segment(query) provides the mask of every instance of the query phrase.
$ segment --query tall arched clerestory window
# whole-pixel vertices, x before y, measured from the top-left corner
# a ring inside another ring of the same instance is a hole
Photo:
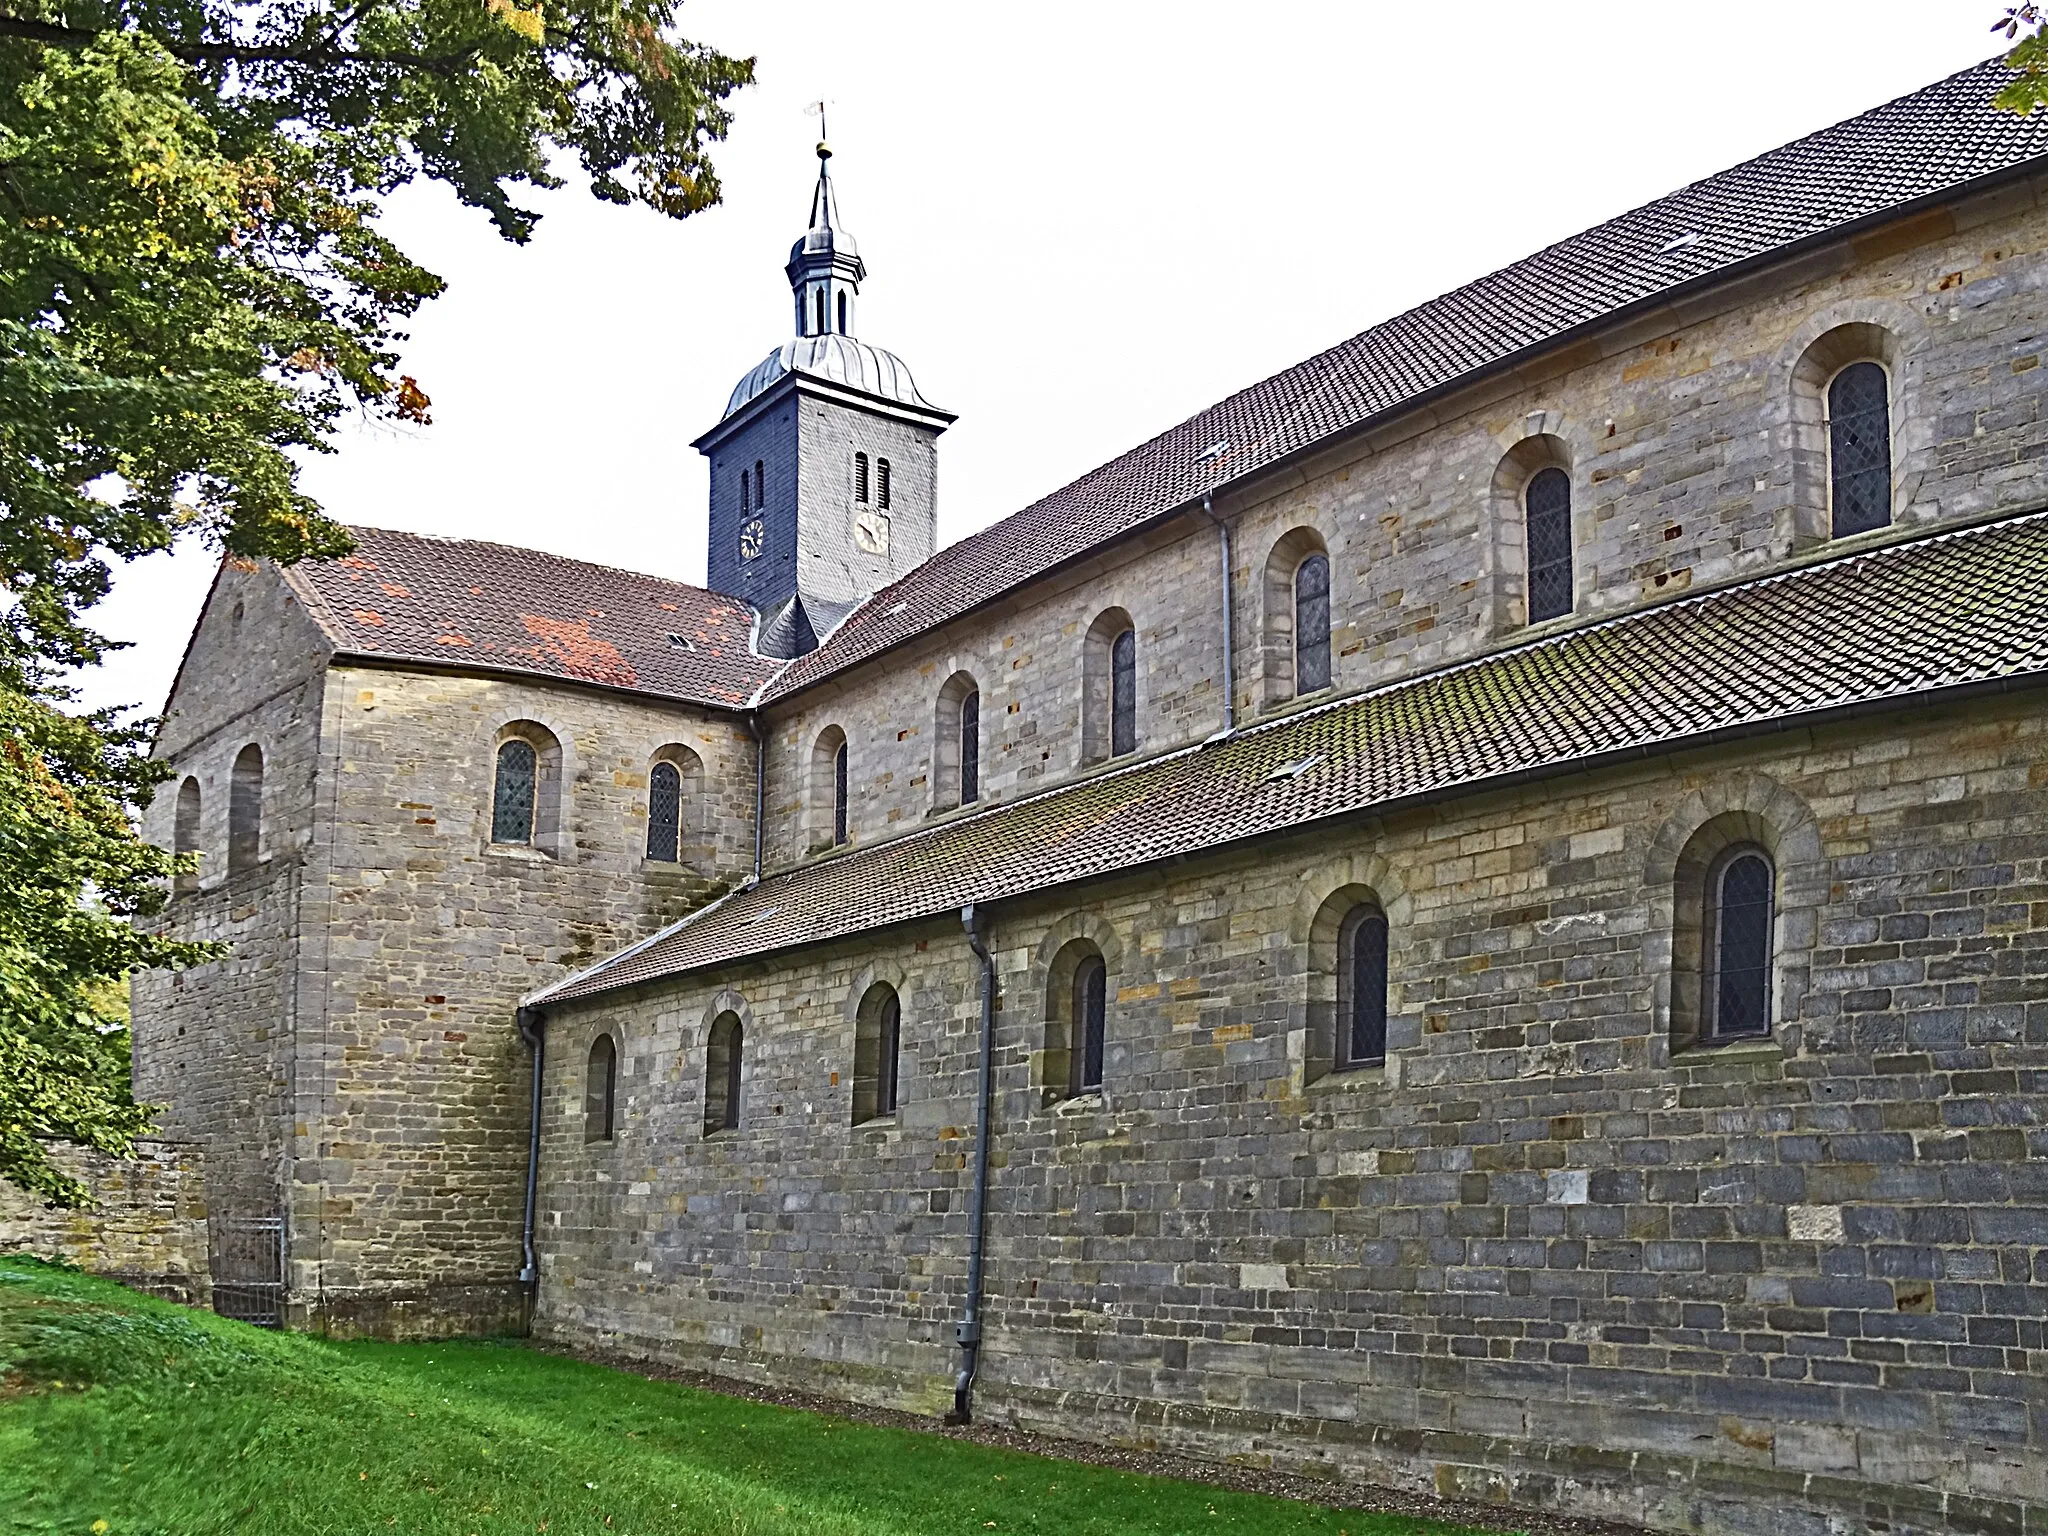
[[[189,776],[180,785],[175,806],[173,833],[173,851],[178,854],[194,856],[195,866],[191,871],[179,874],[174,878],[173,890],[177,895],[198,890],[200,877],[197,861],[201,845],[201,790],[197,778]]]
[[[1702,917],[1704,968],[1700,1014],[1705,1042],[1716,1043],[1768,1035],[1771,1027],[1770,992],[1775,911],[1775,872],[1769,853],[1759,845],[1744,842],[1724,850],[1709,867],[1704,887],[1705,907]]]
[[[1826,391],[1831,523],[1832,535],[1839,538],[1884,527],[1891,522],[1892,490],[1891,419],[1888,376],[1880,363],[1866,360],[1851,363],[1835,374]]]
[[[854,1124],[893,1117],[898,1109],[901,1032],[901,1001],[896,989],[884,982],[876,982],[863,997],[856,1018],[853,1107]]]
[[[1574,556],[1572,536],[1571,485],[1569,474],[1555,466],[1544,467],[1529,478],[1523,492],[1527,581],[1528,622],[1535,624],[1571,613],[1574,606]]]
[[[1094,763],[1135,750],[1138,741],[1136,695],[1137,678],[1135,625],[1127,610],[1112,607],[1096,617],[1084,638],[1081,736],[1082,762]]]
[[[1319,551],[1304,558],[1296,569],[1294,579],[1294,680],[1297,697],[1328,688],[1332,683],[1330,565],[1328,555]]]
[[[228,867],[231,873],[253,870],[260,863],[264,766],[263,755],[259,746],[251,742],[239,752],[233,764],[230,781]]]
[[[720,1014],[711,1026],[707,1047],[704,1109],[704,1133],[707,1137],[740,1128],[743,1072],[744,1029],[737,1014],[729,1011]]]
[[[978,801],[979,795],[981,710],[978,686],[972,674],[962,670],[952,675],[938,691],[933,728],[932,794],[934,811],[943,811]]]
[[[674,763],[663,761],[654,764],[649,776],[648,828],[646,858],[660,862],[676,862],[680,856],[682,797],[681,773]]]
[[[1124,629],[1111,644],[1110,754],[1120,756],[1135,751],[1137,743],[1136,714],[1136,646],[1134,629]]]
[[[975,803],[979,797],[980,717],[979,692],[975,691],[967,694],[961,701],[958,717],[959,749],[959,800],[962,805]]]
[[[490,841],[499,844],[516,845],[531,844],[534,838],[538,771],[538,754],[532,742],[514,737],[499,745],[496,761]]]
[[[1334,1068],[1340,1071],[1379,1066],[1385,1063],[1387,1044],[1388,924],[1385,913],[1375,903],[1365,902],[1355,906],[1346,915],[1339,932],[1337,978],[1337,1021]]]
[[[584,1140],[589,1143],[614,1140],[615,1129],[617,1057],[615,1044],[609,1034],[600,1034],[593,1042],[587,1059],[584,1110]]]
[[[850,829],[850,772],[848,742],[844,730],[835,724],[822,730],[813,745],[810,775],[810,839],[813,849],[843,845],[848,841]]]
[[[1075,1095],[1099,1091],[1103,1087],[1107,992],[1106,962],[1099,953],[1081,958],[1074,973],[1072,1011],[1074,1037],[1069,1090]]]

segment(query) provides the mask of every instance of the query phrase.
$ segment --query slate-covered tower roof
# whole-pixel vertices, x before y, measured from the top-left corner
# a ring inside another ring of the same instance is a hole
[[[785,271],[791,288],[797,332],[744,375],[732,391],[719,424],[695,443],[712,460],[708,585],[748,601],[762,614],[755,642],[762,655],[786,660],[809,653],[855,605],[932,555],[936,550],[935,440],[954,418],[924,399],[902,359],[855,336],[857,296],[868,270],[841,218],[830,170],[831,149],[821,140],[808,226],[792,247]]]

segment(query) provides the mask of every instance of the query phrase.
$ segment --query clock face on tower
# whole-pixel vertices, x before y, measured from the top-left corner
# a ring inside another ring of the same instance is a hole
[[[763,521],[758,517],[745,522],[740,528],[738,542],[740,555],[743,560],[750,561],[756,558],[762,553],[765,537]]]

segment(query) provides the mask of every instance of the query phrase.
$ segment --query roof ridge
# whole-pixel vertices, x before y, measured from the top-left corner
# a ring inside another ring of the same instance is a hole
[[[675,578],[563,554],[533,546],[492,540],[349,523],[344,525],[350,533],[402,538],[437,545],[495,550],[514,555],[526,555],[633,579],[660,583],[741,607],[753,607],[744,599]],[[316,563],[342,563],[351,555],[345,555]]]

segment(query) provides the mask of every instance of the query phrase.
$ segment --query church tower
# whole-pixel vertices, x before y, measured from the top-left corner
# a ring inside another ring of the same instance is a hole
[[[796,334],[749,372],[733,390],[720,423],[693,443],[710,461],[708,586],[748,601],[761,613],[759,649],[766,654],[788,658],[811,651],[853,606],[931,556],[936,546],[936,442],[955,417],[924,400],[901,359],[856,338],[858,292],[867,274],[855,240],[840,222],[825,141],[818,143],[819,170],[807,231],[792,248],[786,272],[792,291]]]

